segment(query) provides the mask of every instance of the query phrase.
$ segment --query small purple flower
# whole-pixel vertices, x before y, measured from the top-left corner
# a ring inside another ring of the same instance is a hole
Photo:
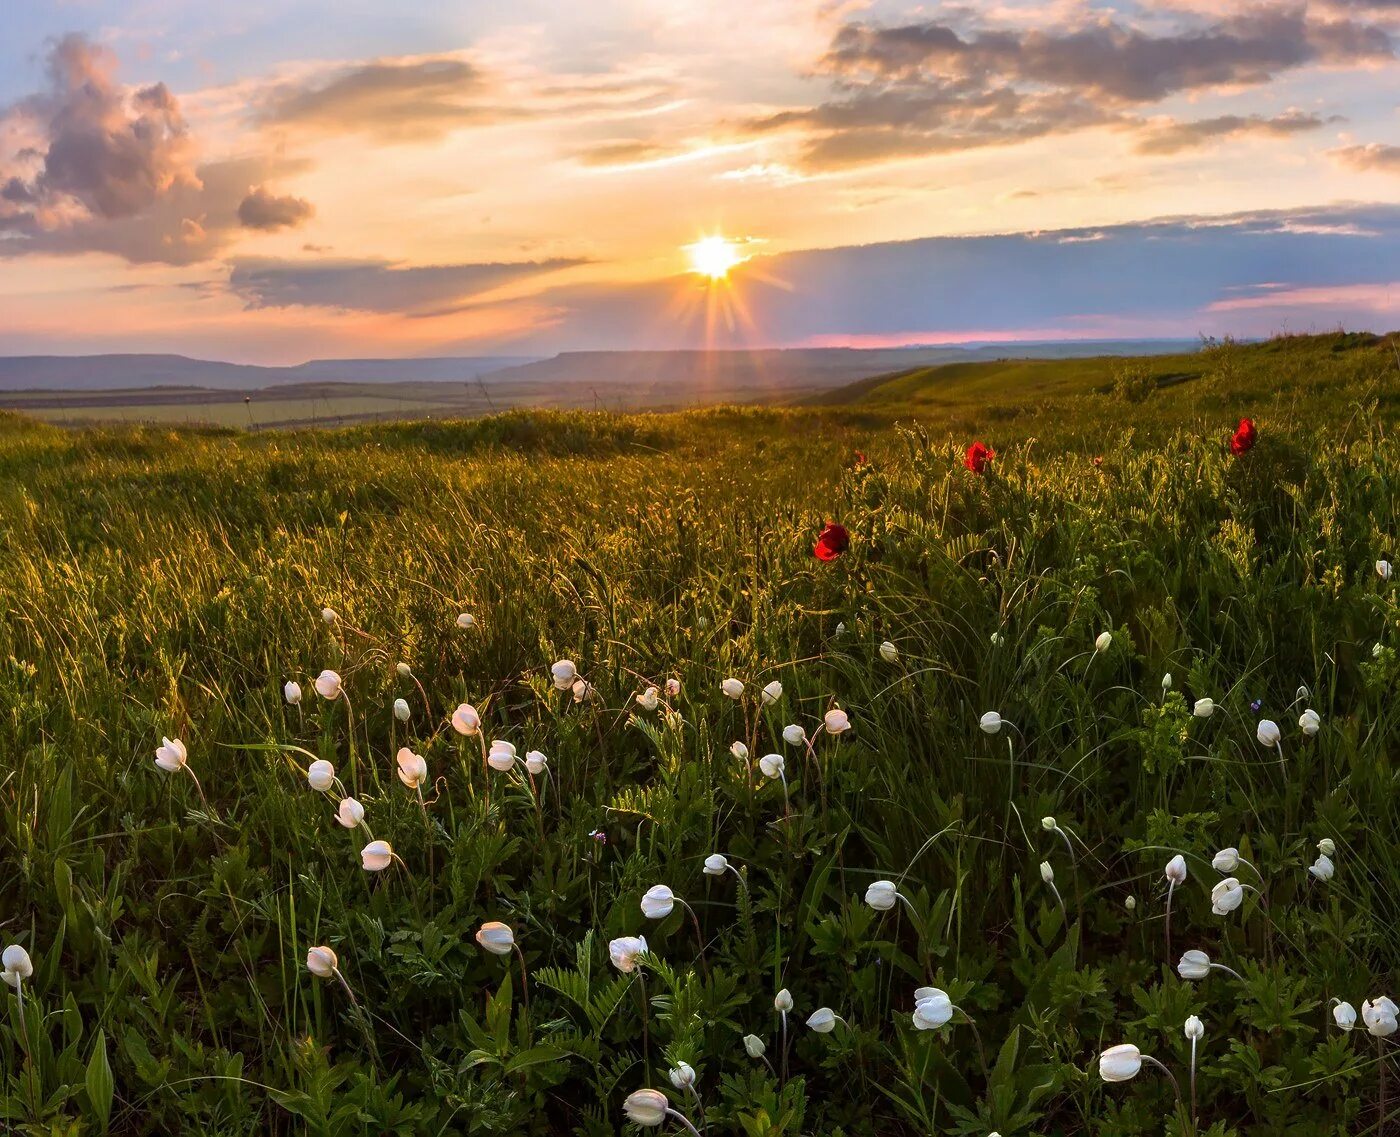
[[[602,830],[595,830],[590,832],[589,837],[599,844],[607,844],[607,836]]]
[[[1251,711],[1257,715],[1260,711],[1262,707],[1262,699],[1255,699],[1250,704]]]

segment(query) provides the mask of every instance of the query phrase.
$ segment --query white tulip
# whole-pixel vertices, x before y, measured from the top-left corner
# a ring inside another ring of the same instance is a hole
[[[643,693],[636,696],[636,701],[639,706],[648,711],[655,711],[659,705],[660,700],[658,688],[649,685]]]
[[[338,621],[339,617],[335,610],[328,607],[324,607],[321,611],[321,615],[324,622],[329,625],[333,625]]]
[[[852,727],[847,713],[839,708],[833,708],[824,713],[824,727],[827,733],[834,735],[840,735]]]
[[[928,1030],[940,1028],[951,1020],[954,1008],[948,995],[944,991],[934,988],[920,988],[916,993],[916,1002],[913,1014],[913,1024],[917,1030]]]
[[[1314,709],[1306,709],[1299,718],[1299,727],[1305,735],[1311,737],[1316,735],[1320,731],[1321,721],[1319,714]]]
[[[389,867],[394,858],[394,853],[389,842],[382,840],[375,840],[368,843],[362,850],[362,864],[365,871],[378,872]]]
[[[1099,634],[1094,643],[1095,651],[1101,653],[1108,650],[1112,642],[1112,634],[1106,631]]]
[[[1361,1017],[1371,1035],[1375,1037],[1387,1037],[1397,1031],[1397,1006],[1389,997],[1383,996],[1373,1002],[1369,1001],[1362,1002]]]
[[[313,684],[318,694],[324,699],[332,702],[342,694],[343,684],[341,677],[337,672],[328,669],[323,671],[314,679]]]
[[[1357,1013],[1353,1005],[1345,1001],[1339,1001],[1332,1009],[1334,1021],[1339,1028],[1349,1032],[1355,1027],[1357,1020]]]
[[[837,1017],[829,1007],[821,1007],[812,1013],[806,1021],[806,1025],[811,1029],[819,1033],[831,1033],[834,1029]]]
[[[171,773],[177,772],[187,764],[187,750],[181,740],[162,737],[162,745],[155,750],[155,763],[161,770]]]
[[[428,780],[428,769],[425,759],[420,755],[414,753],[406,746],[398,751],[396,758],[398,768],[397,772],[400,780],[409,789],[416,790],[422,787]]]
[[[362,824],[365,816],[365,808],[356,798],[348,797],[341,800],[338,807],[336,818],[339,824],[348,829],[353,829]]]
[[[1320,854],[1316,861],[1309,868],[1310,874],[1320,881],[1325,882],[1333,878],[1335,871],[1334,863],[1326,854]]]
[[[1204,1035],[1204,1026],[1202,1021],[1197,1015],[1189,1015],[1185,1021],[1184,1026],[1184,1034],[1187,1039],[1193,1042],[1200,1040]]]
[[[393,713],[396,719],[401,722],[408,722],[411,712],[408,702],[402,698],[395,698],[393,705]]]
[[[665,690],[668,697],[673,699],[679,696],[681,692],[681,684],[679,680],[674,678],[669,678],[665,684]]]
[[[32,977],[33,965],[30,956],[22,946],[13,944],[6,947],[0,955],[0,978],[8,985],[18,990],[22,981],[26,981]]]
[[[887,911],[895,907],[899,895],[895,884],[887,880],[877,880],[870,885],[865,894],[865,903],[876,911]]]
[[[1182,855],[1176,854],[1167,864],[1164,875],[1168,882],[1174,886],[1182,884],[1186,880],[1188,875],[1186,861]]]
[[[1195,949],[1191,949],[1183,953],[1176,968],[1180,977],[1185,980],[1200,980],[1208,977],[1211,966],[1209,958],[1205,952]]]
[[[1281,737],[1281,731],[1274,721],[1267,719],[1262,719],[1258,724],[1256,734],[1257,739],[1261,745],[1272,748],[1278,745]]]
[[[473,736],[479,733],[481,724],[480,716],[472,705],[464,703],[458,706],[452,716],[452,725],[455,731],[464,736]]]
[[[686,1062],[682,1061],[668,1071],[668,1076],[674,1088],[681,1090],[693,1089],[697,1080],[697,1076],[693,1067]]]
[[[1330,858],[1336,855],[1336,847],[1334,841],[1330,838],[1323,838],[1318,841],[1316,846],[1320,853]]]
[[[476,622],[474,618],[470,613],[462,612],[456,617],[456,626],[460,629],[465,630],[469,630],[474,627]]]
[[[807,738],[805,730],[801,725],[793,723],[784,727],[782,734],[784,741],[790,745],[797,746],[805,744]]]
[[[640,1089],[628,1095],[623,1107],[626,1117],[636,1125],[644,1127],[656,1127],[662,1125],[666,1119],[670,1106],[665,1094],[660,1091],[652,1089]]]
[[[1244,888],[1236,878],[1228,877],[1214,886],[1211,893],[1212,910],[1215,915],[1225,915],[1239,908],[1244,898]]]
[[[490,744],[486,760],[491,769],[501,772],[508,772],[514,767],[517,755],[516,747],[507,741],[501,740],[493,740]]]
[[[990,735],[996,735],[1001,729],[1004,721],[997,711],[988,711],[981,716],[979,723],[980,729]]]
[[[644,916],[650,919],[663,919],[670,915],[673,910],[676,900],[674,893],[668,886],[658,884],[648,889],[641,899],[640,905]]]
[[[774,680],[763,687],[760,694],[761,702],[765,705],[772,705],[781,699],[783,692],[783,687],[780,681]]]
[[[899,652],[897,646],[892,642],[887,640],[881,643],[879,647],[879,656],[887,663],[893,664],[899,659]]]
[[[1238,849],[1233,847],[1227,847],[1217,852],[1213,857],[1212,866],[1216,871],[1226,874],[1232,873],[1238,868],[1240,861]]]
[[[1375,561],[1375,569],[1379,578],[1383,581],[1390,581],[1393,571],[1391,563],[1383,559]]]
[[[1207,698],[1196,699],[1193,708],[1193,715],[1198,718],[1209,718],[1215,713],[1215,704],[1212,698]]]
[[[578,672],[576,666],[571,660],[562,659],[551,665],[551,674],[554,687],[559,691],[568,691],[578,677]]]
[[[331,978],[338,968],[338,958],[334,950],[327,946],[313,946],[307,951],[306,965],[311,974],[319,978]]]
[[[774,1009],[782,1014],[792,1010],[794,1003],[792,996],[788,989],[784,988],[775,995],[774,1002]]]
[[[1142,1056],[1140,1050],[1132,1044],[1121,1044],[1108,1048],[1099,1057],[1099,1072],[1103,1081],[1110,1083],[1119,1083],[1128,1081],[1137,1076],[1142,1067]]]
[[[525,756],[525,765],[529,774],[533,776],[540,776],[546,769],[548,762],[548,758],[543,752],[536,750],[529,750]]]
[[[785,760],[781,754],[771,753],[760,758],[759,763],[760,770],[764,776],[771,778],[779,777],[783,775],[785,768]]]
[[[755,1059],[759,1059],[763,1058],[766,1052],[766,1045],[762,1039],[755,1035],[750,1034],[743,1037],[743,1042],[744,1048],[749,1057]]]
[[[736,678],[731,677],[723,680],[720,685],[720,690],[726,697],[737,700],[741,698],[745,688],[743,682]]]
[[[722,854],[714,853],[705,857],[702,871],[707,875],[722,876],[729,867],[728,861]]]
[[[730,751],[735,758],[741,761],[748,761],[750,753],[748,747],[741,741],[736,741],[731,744]]]
[[[645,938],[641,936],[629,936],[612,939],[609,944],[609,954],[611,963],[622,973],[632,973],[636,968],[640,958],[649,951]]]
[[[333,786],[335,779],[335,768],[331,762],[324,760],[315,760],[309,766],[307,772],[307,781],[312,789],[319,792],[326,792]]]
[[[299,705],[302,698],[302,689],[298,682],[292,681],[287,681],[284,685],[283,690],[285,701],[290,705]]]
[[[512,951],[515,941],[512,929],[507,925],[498,921],[488,921],[483,923],[475,934],[476,943],[491,954],[506,955]]]

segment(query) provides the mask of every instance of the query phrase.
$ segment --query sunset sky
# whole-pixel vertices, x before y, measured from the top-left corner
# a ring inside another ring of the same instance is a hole
[[[1330,0],[1326,3],[1083,3],[1078,0],[947,4],[710,0],[590,0],[589,4],[258,0],[232,5],[156,0],[58,0],[7,7],[0,44],[0,354],[153,350],[264,363],[336,356],[547,353],[565,349],[906,343],[996,339],[1133,337],[1400,326],[1400,0]],[[718,282],[700,274],[686,246],[721,234],[736,265]]]

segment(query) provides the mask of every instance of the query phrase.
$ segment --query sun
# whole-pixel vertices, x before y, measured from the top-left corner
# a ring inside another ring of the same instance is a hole
[[[714,281],[725,280],[731,270],[748,258],[741,256],[738,243],[722,236],[708,236],[682,248],[689,260],[692,272]]]

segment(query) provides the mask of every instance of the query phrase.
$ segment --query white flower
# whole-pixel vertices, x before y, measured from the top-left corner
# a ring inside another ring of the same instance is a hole
[[[707,875],[722,876],[729,867],[727,859],[721,854],[714,853],[705,857],[702,871]]]
[[[1326,854],[1320,854],[1316,861],[1309,868],[1310,874],[1320,881],[1325,882],[1331,880],[1335,872],[1335,868],[1331,859]]]
[[[1197,1015],[1189,1015],[1185,1021],[1184,1026],[1184,1034],[1187,1039],[1193,1041],[1197,1041],[1204,1036],[1204,1026],[1202,1021]]]
[[[1047,815],[1041,819],[1041,826],[1044,831],[1051,832],[1056,831],[1058,828],[1056,817]]]
[[[693,1067],[686,1062],[682,1061],[668,1071],[668,1077],[674,1087],[678,1090],[684,1090],[693,1088],[697,1080],[697,1076]]]
[[[899,659],[899,652],[897,647],[893,642],[886,640],[879,645],[879,656],[887,663],[893,664]]]
[[[742,697],[745,688],[743,682],[736,678],[731,677],[723,680],[720,685],[720,690],[726,697],[737,700]]]
[[[1198,718],[1209,718],[1215,713],[1215,705],[1213,699],[1207,697],[1196,700],[1193,707],[1193,715]]]
[[[1373,1002],[1369,1001],[1362,1002],[1361,1017],[1371,1035],[1375,1037],[1387,1037],[1397,1031],[1397,1006],[1389,997],[1383,996]]]
[[[1379,578],[1383,581],[1390,581],[1393,572],[1391,563],[1383,559],[1375,561],[1375,569]]]
[[[1336,847],[1334,841],[1330,838],[1323,838],[1318,841],[1316,846],[1320,853],[1330,858],[1336,855]]]
[[[1319,714],[1314,709],[1306,709],[1299,718],[1299,727],[1305,735],[1311,737],[1316,735],[1320,731],[1321,721]]]
[[[674,678],[666,679],[665,690],[668,697],[673,699],[679,696],[681,692],[681,684],[679,680]]]
[[[1203,950],[1191,949],[1182,954],[1177,967],[1178,973],[1183,980],[1200,980],[1208,977],[1210,970],[1210,961],[1208,956]]]
[[[335,782],[335,768],[329,761],[317,759],[311,763],[307,771],[307,781],[312,789],[319,792],[327,792]]]
[[[1094,643],[1095,651],[1100,653],[1108,650],[1112,642],[1112,634],[1106,631],[1099,634]]]
[[[341,676],[337,672],[328,669],[323,671],[314,679],[313,684],[319,696],[329,701],[336,699],[341,695],[343,687]]]
[[[302,689],[298,682],[288,680],[284,685],[283,690],[285,701],[290,705],[297,705],[301,702],[302,696]]]
[[[489,921],[483,923],[475,934],[476,941],[484,950],[497,955],[508,955],[513,948],[515,942],[512,929],[504,923],[497,921]]]
[[[420,755],[414,753],[407,747],[402,747],[396,755],[398,779],[407,787],[414,790],[418,789],[428,781],[428,769],[425,759]]]
[[[549,759],[543,752],[536,750],[529,750],[525,756],[525,763],[528,773],[534,776],[540,776],[545,770]]]
[[[731,744],[730,751],[735,758],[741,761],[748,761],[750,753],[748,747],[741,741],[736,741]]]
[[[177,772],[187,764],[187,750],[181,740],[162,737],[162,745],[155,750],[155,764],[161,769],[167,772],[173,773]]]
[[[513,768],[516,760],[517,752],[516,747],[508,741],[502,740],[493,740],[490,744],[486,760],[490,768],[499,772],[508,772]]]
[[[669,1103],[664,1093],[653,1089],[639,1089],[630,1094],[625,1101],[623,1107],[626,1117],[635,1124],[644,1127],[656,1127],[664,1124],[669,1108]]]
[[[633,973],[640,957],[645,955],[649,950],[645,938],[641,936],[629,936],[612,939],[609,944],[610,961],[621,973]]]
[[[1005,636],[999,632],[992,632],[989,638],[990,644],[994,647],[1002,647],[1005,643]]]
[[[782,697],[783,691],[783,687],[781,682],[777,680],[773,680],[762,688],[760,696],[761,702],[765,705],[770,705],[774,704]]]
[[[806,1026],[819,1033],[831,1033],[834,1029],[836,1018],[834,1013],[829,1007],[821,1007],[812,1013],[806,1021]]]
[[[770,778],[780,777],[785,771],[785,760],[781,754],[771,753],[759,758],[759,768],[763,775]]]
[[[847,713],[839,708],[833,708],[824,713],[824,727],[828,734],[838,735],[850,729],[851,724]]]
[[[649,685],[643,693],[636,696],[636,701],[639,706],[648,711],[655,711],[659,705],[660,700],[658,688]]]
[[[1281,731],[1274,721],[1267,719],[1262,719],[1258,724],[1256,734],[1257,739],[1262,746],[1273,747],[1278,744],[1281,736]]]
[[[456,626],[460,629],[465,630],[469,630],[474,627],[476,622],[474,618],[470,613],[462,612],[456,617]]]
[[[1340,1001],[1332,1009],[1334,1021],[1339,1028],[1345,1031],[1350,1031],[1354,1028],[1357,1021],[1357,1013],[1353,1005],[1345,1001]]]
[[[18,989],[22,981],[28,980],[33,975],[33,964],[27,951],[21,945],[13,944],[6,947],[0,955],[0,979],[13,988]]]
[[[306,965],[311,974],[319,978],[331,978],[335,973],[338,967],[338,958],[334,950],[327,946],[314,946],[308,949],[306,960]]]
[[[913,1024],[917,1030],[937,1029],[950,1021],[953,1014],[953,1006],[949,997],[944,991],[934,988],[920,988],[916,993],[916,1002],[913,1014]]]
[[[401,678],[410,679],[414,676],[410,666],[407,662],[401,661],[396,664],[396,672]]]
[[[1129,895],[1125,900],[1124,904],[1127,911],[1131,912],[1135,911],[1137,904],[1135,896]]]
[[[578,677],[576,665],[571,661],[564,658],[551,665],[551,674],[554,687],[558,690],[563,691],[569,690]]]
[[[1121,1044],[1108,1048],[1099,1057],[1099,1073],[1104,1082],[1119,1083],[1129,1081],[1139,1073],[1142,1065],[1142,1055],[1138,1048],[1131,1044]]]
[[[1173,678],[1170,672],[1166,672],[1163,676],[1161,683],[1161,688],[1163,692],[1170,691],[1173,685]]]
[[[990,735],[996,735],[1001,729],[1004,721],[997,711],[988,711],[981,716],[979,723],[980,729]]]
[[[336,819],[339,824],[348,829],[354,829],[364,821],[365,810],[362,804],[356,799],[352,797],[346,797],[340,801],[337,811]]]
[[[396,719],[403,723],[409,720],[411,712],[408,702],[402,698],[395,698],[393,705],[393,713]]]
[[[592,692],[592,687],[587,681],[580,677],[574,681],[571,687],[572,696],[575,703],[582,703]]]
[[[844,635],[846,628],[844,622],[839,621],[834,630],[834,635],[839,636]]]
[[[793,723],[784,727],[782,734],[783,739],[787,744],[795,746],[803,745],[806,741],[806,733],[804,728],[799,724]]]
[[[324,607],[321,611],[321,615],[324,622],[329,625],[333,625],[338,621],[339,617],[335,610],[328,607]]]
[[[375,840],[368,843],[362,850],[362,864],[365,871],[378,872],[388,868],[394,858],[394,853],[390,844],[384,840]]]
[[[663,919],[672,913],[676,899],[674,893],[669,887],[661,884],[650,887],[642,898],[640,904],[644,916],[650,919]]]
[[[755,1059],[762,1059],[766,1051],[766,1046],[762,1039],[755,1035],[750,1034],[743,1037],[743,1042],[744,1048],[749,1057]]]
[[[886,880],[877,880],[870,885],[865,894],[865,903],[876,911],[886,911],[892,909],[896,905],[898,894],[896,886],[893,882]]]
[[[452,726],[457,733],[466,736],[473,736],[479,733],[481,722],[479,714],[472,705],[464,703],[458,706],[452,716]]]
[[[1212,910],[1215,915],[1224,915],[1239,908],[1244,898],[1244,888],[1236,878],[1228,877],[1214,886],[1211,893]]]
[[[784,988],[777,993],[774,998],[774,1007],[776,1011],[784,1013],[792,1010],[794,1004],[793,999],[788,989]]]
[[[1054,882],[1055,876],[1053,869],[1048,861],[1042,861],[1039,866],[1040,874],[1044,883],[1051,884]]]
[[[1216,871],[1226,874],[1232,873],[1237,869],[1240,862],[1238,848],[1228,847],[1217,852],[1213,857],[1212,866]]]
[[[1177,853],[1167,864],[1164,875],[1171,884],[1178,885],[1184,882],[1187,878],[1187,866],[1183,856]]]

